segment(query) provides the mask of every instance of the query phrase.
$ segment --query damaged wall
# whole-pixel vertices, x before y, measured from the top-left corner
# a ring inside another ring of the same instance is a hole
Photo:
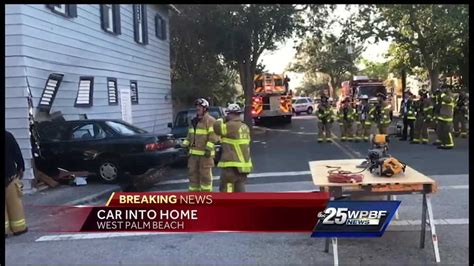
[[[14,134],[20,145],[28,168],[24,180],[30,180],[34,177],[31,168],[31,151],[28,127],[28,108],[26,86],[26,75],[32,92],[34,106],[37,106],[49,75],[53,73],[59,73],[64,75],[50,112],[61,111],[66,120],[79,119],[79,114],[87,114],[88,119],[101,118],[121,119],[121,105],[109,105],[108,100],[107,77],[116,78],[119,92],[121,88],[130,88],[130,80],[137,80],[138,86],[139,104],[132,104],[132,116],[133,124],[152,132],[161,133],[170,132],[166,124],[172,121],[172,115],[169,46],[169,36],[164,40],[158,39],[155,34],[155,15],[160,14],[168,26],[168,10],[157,5],[147,5],[148,44],[144,45],[134,42],[133,5],[120,5],[121,25],[121,35],[113,35],[104,31],[101,27],[100,5],[77,5],[77,17],[69,18],[54,13],[43,4],[15,5],[6,5],[6,54],[5,58],[6,70],[6,128]],[[74,107],[78,91],[80,76],[94,76],[93,105],[89,107]],[[31,185],[25,181],[25,189]]]

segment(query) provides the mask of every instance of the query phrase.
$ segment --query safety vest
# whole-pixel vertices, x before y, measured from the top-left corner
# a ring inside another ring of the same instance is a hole
[[[406,101],[405,101],[401,107],[401,113],[404,115],[406,115],[407,120],[415,120],[416,118],[416,112],[415,105],[414,101],[410,100]],[[405,106],[407,106],[407,114],[403,113],[404,111]]]
[[[209,151],[212,158],[215,156],[215,143],[219,140],[214,131],[213,125],[216,120],[211,116],[207,112],[198,122],[195,127],[191,124],[189,128],[187,138],[183,142],[183,146],[189,147],[189,154],[191,155],[204,156],[207,150]]]
[[[439,114],[438,119],[440,121],[448,122],[452,122],[453,120],[453,112],[455,104],[450,94],[443,93],[442,95],[441,93],[441,102]]]
[[[331,107],[327,105],[323,105],[321,103],[318,107],[318,112],[317,110],[316,115],[319,121],[320,121],[323,123],[330,123],[334,122],[334,112],[333,112]]]
[[[371,120],[378,124],[386,125],[390,124],[390,114],[391,106],[385,102],[380,103],[382,104],[377,105],[371,109],[370,114],[370,116]]]
[[[423,98],[425,99],[421,99],[417,102],[416,109],[416,118],[424,121],[427,122],[431,121],[433,118],[433,106],[432,101],[428,98]]]
[[[460,96],[459,95],[456,99],[456,104],[454,109],[454,113],[457,114],[467,116],[468,114],[468,108],[467,99]]]
[[[354,109],[350,106],[346,107],[342,106],[339,110],[337,115],[338,117],[339,123],[341,124],[345,122],[353,122],[353,121],[356,117],[356,113]]]
[[[222,153],[218,166],[219,167],[224,168],[235,167],[241,173],[250,173],[253,167],[250,155],[250,131],[247,125],[240,120],[240,118],[236,118],[225,123],[222,119],[218,119],[214,125],[214,130],[217,135],[221,137]]]
[[[368,104],[364,105],[365,104],[360,104],[357,106],[356,113],[356,122],[357,124],[362,123],[366,125],[371,125],[370,116],[371,110],[372,112],[373,107]]]

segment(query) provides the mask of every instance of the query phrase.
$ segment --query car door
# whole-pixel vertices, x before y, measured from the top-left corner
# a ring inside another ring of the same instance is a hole
[[[306,100],[304,99],[299,99],[296,101],[296,105],[295,109],[297,112],[301,112],[305,110],[305,107],[304,109],[306,102]]]
[[[97,159],[98,155],[102,153],[104,148],[104,142],[106,138],[106,133],[100,125],[99,123],[95,122],[78,123],[72,127],[70,140],[68,141],[67,158],[68,162],[66,164],[70,171],[94,171],[96,166],[95,159]]]

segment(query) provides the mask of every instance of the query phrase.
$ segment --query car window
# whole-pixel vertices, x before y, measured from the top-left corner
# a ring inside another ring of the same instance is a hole
[[[298,99],[296,102],[296,104],[300,104],[305,103],[307,102],[303,99]]]
[[[47,122],[44,122],[37,125],[37,129],[40,140],[49,141],[61,141],[69,139],[69,137],[67,133],[69,128],[68,125],[64,124],[60,124]]]
[[[113,130],[117,133],[121,135],[127,136],[136,135],[140,134],[147,133],[147,131],[143,130],[128,124],[114,121],[106,121],[105,123]]]
[[[175,127],[186,127],[190,124],[187,123],[189,123],[187,115],[187,112],[180,112],[179,114],[178,112],[175,122]]]
[[[92,124],[81,125],[74,128],[73,129],[71,139],[76,140],[85,140],[100,139],[105,138],[106,135],[103,129],[97,124],[94,124],[90,123]]]

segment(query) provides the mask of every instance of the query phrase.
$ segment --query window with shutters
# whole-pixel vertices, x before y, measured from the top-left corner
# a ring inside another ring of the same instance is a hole
[[[47,4],[46,6],[54,13],[67,17],[77,17],[77,5],[75,4]]]
[[[108,99],[109,105],[118,105],[118,97],[117,80],[114,78],[109,78],[107,79],[108,93]]]
[[[108,4],[105,4],[101,5],[101,21],[102,29],[107,32],[117,35],[121,34],[120,15],[120,5]]]
[[[80,77],[78,92],[75,104],[76,107],[88,107],[93,105],[92,98],[93,100],[93,84],[94,78],[92,77]]]
[[[38,108],[42,110],[49,111],[51,108],[59,87],[62,80],[63,76],[62,74],[50,74],[47,81],[44,89],[39,103]]]
[[[131,81],[130,85],[131,101],[132,104],[137,104],[139,103],[138,96],[138,90],[137,81]]]
[[[146,6],[142,4],[134,4],[133,6],[134,30],[134,34],[135,40],[137,43],[144,44],[148,44],[147,23],[147,17]]]
[[[155,32],[158,39],[162,40],[166,40],[167,36],[166,35],[166,22],[160,15],[156,15],[155,18]]]

